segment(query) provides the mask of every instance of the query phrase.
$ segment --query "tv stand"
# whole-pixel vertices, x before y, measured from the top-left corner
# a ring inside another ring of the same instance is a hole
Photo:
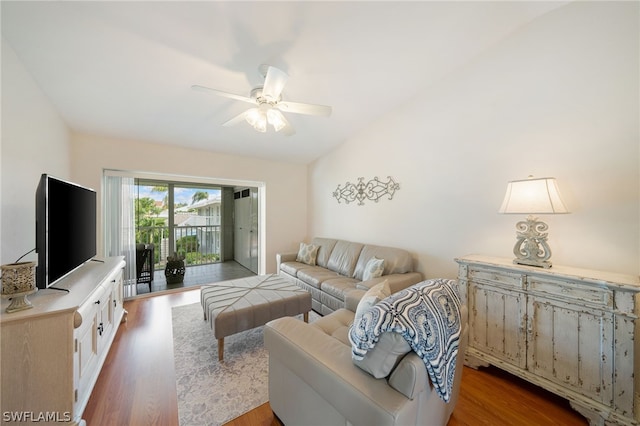
[[[69,293],[70,291],[70,290],[66,288],[52,287],[48,287],[48,289],[62,291]]]
[[[2,355],[0,404],[4,416],[13,416],[18,424],[52,424],[83,425],[82,415],[119,325],[125,313],[123,306],[123,269],[125,263],[122,257],[111,257],[102,262],[88,262],[58,282],[56,290],[67,290],[67,295],[51,289],[41,289],[29,298],[34,308],[12,313],[4,312],[9,302],[5,300],[0,306],[0,347]]]

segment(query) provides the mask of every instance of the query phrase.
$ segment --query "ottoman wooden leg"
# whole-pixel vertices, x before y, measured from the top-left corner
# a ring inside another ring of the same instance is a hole
[[[303,320],[308,323],[309,317],[309,312],[305,312],[303,315]]]
[[[224,338],[219,338],[218,341],[218,360],[221,361],[223,360],[224,342]]]

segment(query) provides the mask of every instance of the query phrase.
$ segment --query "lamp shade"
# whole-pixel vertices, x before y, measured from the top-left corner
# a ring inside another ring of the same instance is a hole
[[[528,179],[508,182],[506,193],[502,205],[499,210],[499,213],[510,214],[558,214],[569,213],[560,195],[555,178],[550,177],[542,178],[530,178]]]

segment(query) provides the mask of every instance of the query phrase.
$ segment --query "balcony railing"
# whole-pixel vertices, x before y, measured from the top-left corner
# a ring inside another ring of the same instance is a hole
[[[156,267],[165,267],[167,256],[172,255],[174,251],[185,257],[185,266],[201,265],[215,263],[220,261],[220,225],[199,225],[197,226],[175,226],[173,229],[174,233],[175,249],[169,247],[169,226],[140,226],[136,228],[136,243],[150,244],[154,244],[154,259]]]

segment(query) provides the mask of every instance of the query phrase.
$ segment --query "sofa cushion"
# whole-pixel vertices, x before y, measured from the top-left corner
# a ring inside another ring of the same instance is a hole
[[[390,296],[390,289],[386,280],[368,290],[364,295],[358,304],[357,309],[355,313],[354,319],[354,323],[359,323],[362,316],[373,306],[380,301]]]
[[[308,265],[303,263],[292,261],[290,262],[284,262],[280,264],[280,270],[296,278],[299,271],[305,269],[310,268],[312,267]]]
[[[313,266],[317,265],[316,264],[316,260],[317,254],[319,247],[312,244],[306,244],[301,241],[296,259],[297,263],[298,262]]]
[[[337,241],[336,239],[320,238],[317,237],[312,239],[311,243],[314,245],[319,247],[316,262],[318,266],[326,267],[330,256]]]
[[[375,257],[368,261],[365,267],[363,274],[362,280],[367,281],[371,279],[380,277],[383,275],[384,267],[384,259],[379,259]]]
[[[335,245],[332,251],[327,264],[327,268],[344,276],[348,277],[352,277],[361,251],[363,247],[363,244],[338,240]]]
[[[348,339],[348,330],[350,325],[353,321],[354,316],[354,312],[353,312],[343,308],[335,311],[329,315],[320,318],[311,323],[311,325],[322,330],[326,334],[331,336],[346,345],[350,346],[350,343]]]
[[[373,349],[369,350],[362,360],[352,358],[355,365],[377,378],[387,377],[405,355],[411,351],[411,348],[405,339],[401,334],[393,332],[384,332],[380,337]]]
[[[304,268],[298,271],[297,278],[307,284],[316,288],[320,289],[323,282],[329,279],[340,277],[337,273],[318,266]]]
[[[357,279],[363,280],[364,271],[368,262],[373,258],[384,259],[384,270],[383,275],[408,273],[413,271],[413,260],[409,252],[405,250],[396,248],[371,245],[365,245],[362,249],[355,268],[353,276]]]
[[[344,302],[346,298],[346,293],[355,290],[357,285],[359,281],[353,278],[340,277],[338,278],[334,278],[328,279],[321,283],[321,290],[330,295]]]

